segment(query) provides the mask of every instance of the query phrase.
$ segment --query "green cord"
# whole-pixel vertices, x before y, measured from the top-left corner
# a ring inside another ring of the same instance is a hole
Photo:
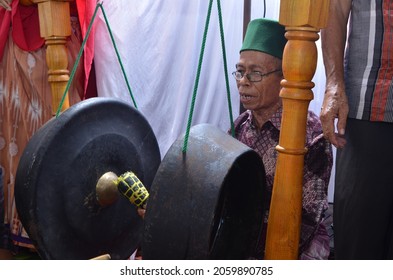
[[[217,0],[217,4],[219,19],[220,30],[223,59],[225,76],[226,83],[227,95],[229,113],[231,128],[231,134],[234,138],[235,136],[234,125],[233,120],[230,90],[229,85],[228,74],[227,65],[226,52],[223,28],[222,15],[221,9],[220,0]]]
[[[197,73],[194,87],[191,106],[188,120],[187,127],[184,140],[183,147],[182,149],[183,153],[186,152],[188,143],[189,135],[192,119],[196,96],[200,75],[203,58],[206,41],[207,34],[210,18],[211,13],[212,3],[213,0],[210,0],[209,3],[208,11],[206,19],[205,26],[202,43],[199,59]]]
[[[135,107],[136,108],[137,108],[128,80],[124,70],[124,68],[118,51],[111,31],[109,23],[106,17],[104,9],[101,3],[98,2],[95,9],[94,13],[87,30],[86,35],[83,41],[79,52],[69,78],[67,85],[56,113],[56,118],[59,115],[69,88],[73,79],[82,55],[83,53],[84,47],[87,41],[91,31],[93,23],[95,19],[98,9],[99,8],[101,8],[107,27],[111,37],[112,42],[118,58],[125,80],[133,102]]]
[[[58,108],[56,115],[58,117],[71,83],[73,79],[82,55],[84,47],[90,34],[91,29],[99,7],[101,9],[117,56],[117,57],[129,91],[130,95],[136,109],[137,106],[128,81],[121,58],[118,51],[112,32],[103,7],[102,2],[97,4],[92,19],[89,25],[73,68],[63,96]],[[210,19],[213,0],[210,0],[206,19],[205,26],[201,48],[198,65],[197,74],[195,81],[191,105],[182,151],[186,152],[187,148],[192,119],[200,76],[206,42],[207,33]],[[227,95],[232,137],[234,135],[234,128],[230,95],[230,90],[229,86],[227,65],[223,27],[220,0],[217,0],[217,4],[219,19],[220,31],[225,75]]]
[[[196,96],[199,80],[201,68],[204,52],[205,47],[208,28],[211,12],[212,4],[212,0],[210,0],[208,10],[203,38],[199,60],[197,74],[195,83],[194,88],[192,100],[186,132],[182,149],[183,153],[186,152],[188,143],[189,135],[192,119]],[[234,126],[232,114],[232,109],[230,95],[230,90],[229,86],[227,65],[225,48],[224,31],[223,33],[222,15],[220,1],[221,0],[217,0],[217,4],[219,19],[220,30],[222,49],[225,77],[226,82],[227,96],[229,112],[231,127],[231,133],[234,138],[235,135]]]
[[[108,21],[104,10],[102,6],[102,4],[100,4],[104,17],[109,33],[117,56],[126,82],[128,90],[129,90],[130,94],[131,97],[135,108],[138,108],[132,93],[127,77],[125,72],[124,67],[122,62],[117,48],[115,42],[110,26]]]
[[[92,25],[96,16],[98,10],[99,4],[97,3],[92,19],[87,30],[85,38],[82,43],[80,50],[77,57],[73,68],[71,72],[70,77],[66,86],[66,88],[63,95],[60,103],[56,113],[56,116],[57,118],[60,113],[61,109],[65,100],[65,98],[70,86],[75,74],[76,70],[81,58],[83,51],[85,45],[90,33]]]

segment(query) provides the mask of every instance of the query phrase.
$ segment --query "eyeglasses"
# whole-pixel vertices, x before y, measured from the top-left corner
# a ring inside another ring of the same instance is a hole
[[[249,72],[251,73],[246,74],[242,71],[234,71],[232,74],[237,81],[240,81],[245,75],[249,81],[252,82],[258,82],[262,80],[262,78],[267,76],[273,73],[277,72],[282,71],[281,69],[277,69],[263,74],[257,71]]]

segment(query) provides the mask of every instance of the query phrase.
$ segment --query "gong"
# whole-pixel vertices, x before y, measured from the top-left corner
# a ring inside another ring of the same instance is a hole
[[[17,169],[15,184],[15,197],[18,214],[29,236],[34,242],[41,257],[45,259],[88,259],[108,253],[112,259],[127,259],[142,242],[143,221],[137,214],[136,207],[123,197],[119,197],[113,204],[104,207],[97,203],[96,194],[96,184],[101,175],[109,171],[119,175],[127,171],[133,171],[149,190],[160,162],[160,152],[156,138],[149,124],[142,114],[125,102],[110,98],[99,97],[85,100],[76,104],[65,111],[58,117],[50,120],[35,133],[24,150]]]
[[[245,259],[250,257],[256,249],[258,240],[261,235],[263,216],[263,202],[265,186],[265,170],[261,158],[256,152],[237,140],[213,126],[208,124],[201,124],[191,127],[186,153],[182,151],[184,136],[175,141],[163,159],[152,184],[145,217],[145,227],[142,248],[143,259]]]

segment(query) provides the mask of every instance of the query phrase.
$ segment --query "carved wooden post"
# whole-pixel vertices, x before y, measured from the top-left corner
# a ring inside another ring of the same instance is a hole
[[[283,112],[281,132],[278,147],[277,145],[278,156],[267,232],[266,249],[265,259],[297,259],[300,236],[302,201],[303,167],[304,163],[306,126],[308,106],[313,97],[312,89],[315,85],[311,81],[315,73],[317,61],[317,50],[315,42],[319,39],[318,33],[327,23],[329,0],[281,0],[280,9],[280,23],[286,27],[286,37],[288,41],[285,47],[283,57],[283,70],[284,78],[281,83],[282,87],[280,94],[283,102]]]
[[[66,43],[67,37],[71,35],[70,13],[69,2],[74,0],[31,0],[38,5],[40,28],[40,34],[45,40],[46,48],[46,59],[48,67],[48,80],[50,84],[52,93],[52,114],[55,115],[61,101],[69,79],[68,62]],[[62,112],[69,107],[68,92],[61,109]]]

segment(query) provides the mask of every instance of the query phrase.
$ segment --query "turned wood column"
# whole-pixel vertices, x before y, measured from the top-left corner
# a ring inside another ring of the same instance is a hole
[[[311,81],[315,73],[317,62],[317,48],[315,43],[319,38],[319,32],[327,23],[329,0],[281,0],[279,22],[286,27],[286,37],[288,41],[284,49],[283,59],[282,63],[284,78],[281,82],[282,89],[280,93],[283,103],[283,112],[279,144],[276,148],[278,152],[278,156],[268,224],[265,259],[297,259],[301,225],[302,195],[304,156],[306,152],[305,144],[307,116],[309,103],[313,98],[312,88],[315,84]]]
[[[48,80],[50,84],[52,93],[52,114],[55,115],[62,99],[69,79],[68,62],[68,58],[66,44],[67,37],[71,35],[70,12],[69,2],[74,0],[31,0],[38,5],[40,28],[40,35],[45,39],[46,51],[46,60],[48,68]],[[61,111],[63,111],[69,107],[68,93],[67,92]]]

